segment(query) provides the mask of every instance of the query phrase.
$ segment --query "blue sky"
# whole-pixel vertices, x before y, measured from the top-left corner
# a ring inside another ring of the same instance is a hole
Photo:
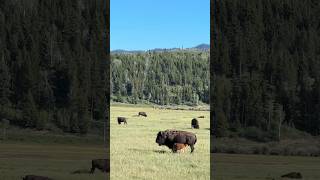
[[[162,48],[185,47],[183,48],[193,47],[202,43],[210,43],[210,0],[110,0],[110,40],[111,50],[119,49],[132,50],[145,50],[157,48]]]

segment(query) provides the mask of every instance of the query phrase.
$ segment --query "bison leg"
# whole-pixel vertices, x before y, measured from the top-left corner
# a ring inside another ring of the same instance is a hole
[[[194,145],[190,145],[191,150],[191,154],[194,150]]]
[[[90,173],[93,174],[95,170],[95,167],[92,167]]]
[[[172,151],[173,153],[177,153],[177,149],[173,148]]]

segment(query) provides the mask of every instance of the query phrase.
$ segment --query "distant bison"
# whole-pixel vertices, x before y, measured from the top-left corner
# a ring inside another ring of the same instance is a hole
[[[191,127],[197,129],[199,129],[199,123],[197,119],[195,118],[193,119],[192,119],[191,123]]]
[[[197,118],[206,118],[204,116],[200,116]]]
[[[78,169],[80,170],[76,170],[72,172],[70,173],[72,174],[88,174],[91,172],[89,170],[85,169]]]
[[[289,178],[298,179],[302,179],[302,177],[301,173],[297,172],[293,172],[280,176],[283,178]]]
[[[177,143],[176,142],[173,146],[172,151],[175,152],[184,152],[184,151],[187,146],[187,144]]]
[[[142,116],[147,117],[147,114],[144,112],[140,112],[139,111],[138,116]]]
[[[51,180],[53,179],[43,176],[31,175],[27,175],[22,179],[25,180]]]
[[[194,150],[194,146],[197,141],[197,138],[195,134],[190,132],[173,130],[167,130],[163,131],[159,131],[157,135],[156,142],[159,146],[164,145],[173,150],[175,142],[176,143],[185,144],[190,146],[191,150],[191,154]]]
[[[123,122],[125,124],[127,124],[127,121],[125,117],[118,117],[117,121],[118,119],[118,124],[121,124]]]
[[[108,161],[108,159],[95,159],[93,160],[92,161],[92,167],[90,173],[94,173],[94,172],[96,168],[101,170],[103,172],[110,172],[110,167]]]

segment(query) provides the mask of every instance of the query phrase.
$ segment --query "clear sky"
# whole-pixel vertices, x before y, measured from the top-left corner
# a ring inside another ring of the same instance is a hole
[[[210,44],[210,0],[110,0],[110,38],[111,50],[121,49],[130,50],[145,50],[157,48],[167,48],[182,47],[186,48],[193,47],[202,43]]]

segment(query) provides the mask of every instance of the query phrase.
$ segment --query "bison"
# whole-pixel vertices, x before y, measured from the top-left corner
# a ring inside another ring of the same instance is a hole
[[[147,114],[144,112],[140,112],[139,111],[138,116],[142,116],[147,117]]]
[[[199,123],[197,119],[195,118],[193,119],[192,119],[191,123],[191,127],[197,129],[199,129]]]
[[[173,146],[172,152],[173,150],[174,154],[176,152],[184,152],[184,151],[187,146],[187,144],[177,143],[176,142]]]
[[[121,124],[123,122],[125,124],[127,124],[126,118],[124,117],[118,117],[117,121],[118,119],[118,124]]]
[[[88,174],[91,172],[89,170],[85,169],[78,169],[80,170],[76,170],[72,172],[70,173],[72,174]]]
[[[197,140],[197,138],[195,134],[190,132],[185,131],[171,130],[166,130],[164,131],[159,131],[157,135],[156,142],[159,146],[164,145],[173,150],[175,142],[176,143],[185,144],[190,146],[191,150],[191,154],[194,150],[194,146]]]
[[[94,173],[95,169],[95,168],[99,169],[103,172],[110,172],[109,160],[107,159],[95,159],[93,160],[92,161],[92,167],[90,172],[91,174]]]
[[[25,180],[51,180],[53,179],[43,176],[31,175],[27,175],[22,179]]]
[[[293,172],[280,176],[283,178],[291,178],[298,179],[302,179],[302,177],[301,173],[297,172]]]

